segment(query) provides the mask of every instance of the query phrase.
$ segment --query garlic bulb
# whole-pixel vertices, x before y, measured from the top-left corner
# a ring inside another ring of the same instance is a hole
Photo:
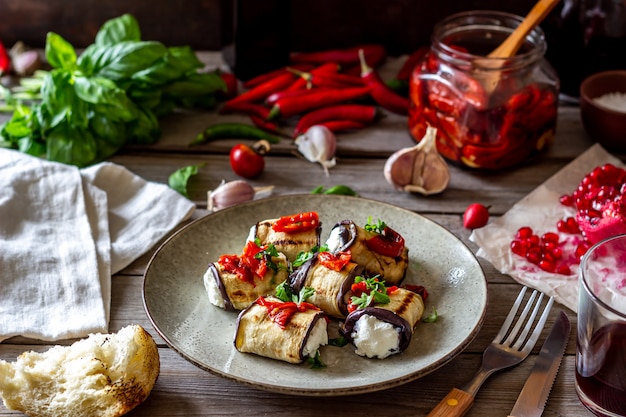
[[[310,127],[307,131],[295,139],[295,143],[299,152],[309,161],[315,163],[320,163],[322,166],[326,175],[329,175],[328,169],[336,165],[335,155],[336,149],[336,138],[333,132],[325,126],[319,125],[315,125]]]
[[[437,129],[429,126],[422,140],[415,146],[399,150],[389,157],[384,166],[384,176],[388,182],[400,191],[420,193],[426,195],[442,192],[448,185],[450,177],[448,165],[436,149],[436,137]]]
[[[266,197],[272,194],[273,186],[257,187],[253,187],[247,182],[243,180],[236,180],[227,183],[223,180],[216,189],[208,192],[207,203],[208,210],[212,211],[216,211],[255,199]]]

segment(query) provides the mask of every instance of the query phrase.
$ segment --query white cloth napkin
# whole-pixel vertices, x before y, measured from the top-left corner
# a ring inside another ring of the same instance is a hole
[[[578,267],[572,268],[572,274],[567,276],[543,271],[539,267],[512,253],[509,245],[517,230],[523,226],[530,226],[536,234],[541,235],[547,232],[557,232],[556,225],[558,220],[575,215],[574,209],[560,205],[559,198],[563,195],[572,193],[585,175],[597,166],[609,163],[619,167],[625,167],[621,161],[596,144],[591,147],[581,155],[550,178],[517,203],[501,217],[482,228],[474,230],[469,238],[479,246],[477,255],[487,260],[503,274],[507,274],[520,283],[554,297],[556,301],[576,312],[578,299]],[[565,248],[572,248],[576,246],[575,238],[570,235],[560,234],[561,241],[565,241]]]
[[[84,337],[90,333],[107,331],[110,312],[111,276],[145,253],[178,224],[192,215],[194,204],[164,184],[148,182],[119,165],[105,162],[82,170],[75,167],[47,161],[7,149],[0,149],[0,341],[18,335],[48,341]]]

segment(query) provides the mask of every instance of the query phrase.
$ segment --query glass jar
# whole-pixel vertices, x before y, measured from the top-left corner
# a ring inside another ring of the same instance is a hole
[[[546,44],[542,30],[538,27],[530,33],[517,54],[510,58],[490,58],[486,57],[521,23],[522,17],[506,13],[487,11],[473,11],[452,15],[435,26],[430,50],[414,70],[410,82],[411,105],[409,115],[409,132],[418,143],[424,135],[428,124],[437,128],[437,144],[439,152],[447,159],[468,167],[486,169],[499,169],[516,165],[542,150],[553,141],[557,116],[559,80],[555,71],[545,59]]]

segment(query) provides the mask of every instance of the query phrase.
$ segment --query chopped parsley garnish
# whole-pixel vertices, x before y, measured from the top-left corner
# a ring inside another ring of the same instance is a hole
[[[318,369],[326,367],[326,365],[322,362],[321,357],[319,350],[317,350],[314,356],[307,359],[307,364],[311,365],[311,369]]]
[[[279,265],[272,261],[272,257],[277,257],[280,255],[277,249],[274,244],[270,244],[266,247],[254,255],[255,259],[260,260],[265,259],[266,263],[267,263],[267,267],[274,271],[275,274],[278,271]],[[260,247],[261,247],[259,238],[255,239],[255,244]]]
[[[387,294],[387,288],[384,281],[379,281],[378,275],[370,278],[365,278],[361,276],[357,276],[352,287],[353,293],[358,294],[351,297],[351,304],[355,306],[358,309],[363,309],[372,304],[386,304],[390,302],[390,298]]]
[[[299,252],[296,257],[296,258],[292,263],[292,268],[296,268],[302,265],[315,256],[319,252],[323,252],[328,251],[327,245],[322,245],[321,247],[315,246],[309,251],[305,252]]]
[[[379,219],[374,224],[371,216],[369,216],[367,222],[364,226],[364,229],[367,231],[382,234],[385,228],[386,228],[386,223]]]
[[[438,318],[438,314],[436,309],[433,305],[432,310],[432,312],[426,317],[423,320],[423,322],[428,323],[432,323],[436,322]]]
[[[342,347],[346,346],[349,342],[348,343],[348,339],[343,336],[340,336],[336,338],[329,339],[328,344],[331,346]]]
[[[300,290],[298,294],[295,294],[292,289],[286,280],[276,287],[275,293],[277,298],[285,302],[291,302],[300,303],[305,301],[312,296],[315,292],[314,288],[309,287],[305,287]]]

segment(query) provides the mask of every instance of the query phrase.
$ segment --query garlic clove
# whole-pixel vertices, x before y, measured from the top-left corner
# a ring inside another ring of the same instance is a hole
[[[398,190],[406,192],[414,192],[426,195],[439,193],[446,189],[450,178],[448,164],[438,152],[436,146],[436,137],[437,129],[429,126],[422,140],[415,146],[399,150],[390,156],[384,165],[384,175],[387,181]]]
[[[242,203],[253,200],[255,195],[255,190],[250,184],[242,180],[236,180],[227,183],[224,181],[214,190],[208,192],[207,205],[208,210],[212,211],[216,211]]]
[[[209,211],[217,211],[229,207],[256,199],[268,197],[272,194],[274,186],[253,187],[244,180],[236,180],[227,183],[223,180],[217,188],[207,193],[207,207]]]
[[[326,127],[321,125],[313,125],[306,132],[298,136],[294,141],[298,150],[308,161],[321,164],[327,176],[329,175],[328,169],[334,167],[336,164],[335,154],[336,150],[336,137],[332,131]]]

